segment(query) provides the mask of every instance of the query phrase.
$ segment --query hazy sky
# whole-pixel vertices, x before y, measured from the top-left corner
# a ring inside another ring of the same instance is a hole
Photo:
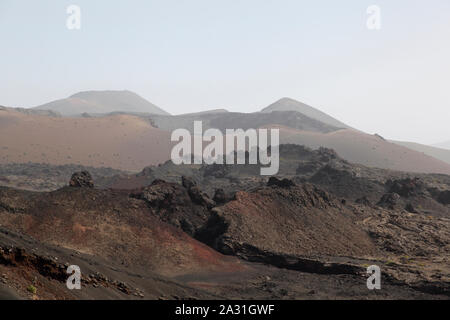
[[[290,97],[312,105],[348,124],[369,133],[379,133],[387,138],[428,143],[450,140],[450,0],[388,0],[384,1],[346,0],[341,1],[259,0],[163,0],[156,1],[66,0],[0,0],[0,105],[30,107],[65,97],[82,90],[127,89],[134,91],[172,114],[198,111],[215,108],[225,108],[231,111],[250,112],[257,111],[282,97]],[[380,31],[367,30],[367,6],[376,4],[381,8],[382,26]],[[66,26],[67,8],[71,3],[81,7],[81,30],[68,30]]]

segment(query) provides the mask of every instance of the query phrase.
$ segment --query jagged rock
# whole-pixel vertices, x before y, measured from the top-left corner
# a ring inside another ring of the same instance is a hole
[[[226,197],[225,193],[223,189],[216,189],[215,192],[213,199],[216,203],[225,203],[226,201]]]
[[[414,207],[411,203],[409,203],[405,206],[405,210],[411,213],[417,213],[417,212]]]
[[[132,193],[131,196],[140,199],[144,200],[154,208],[166,208],[170,206],[177,205],[182,205],[183,203],[181,195],[173,185],[166,182],[160,179],[155,179],[151,185],[145,188],[140,192],[136,193]]]
[[[440,192],[436,200],[445,205],[449,205],[450,203],[450,191],[448,190]]]
[[[370,206],[372,205],[370,201],[367,197],[368,196],[362,196],[364,197],[359,198],[355,201],[356,203],[361,204],[366,206]]]
[[[275,177],[270,177],[268,182],[267,185],[268,186],[276,186],[284,188],[288,188],[296,185],[295,184],[292,180],[286,178],[282,180],[279,179]]]
[[[358,168],[353,168],[350,166],[331,163],[324,166],[311,177],[307,180],[310,182],[320,186],[326,190],[333,193],[337,196],[351,200],[355,200],[370,194],[371,195],[378,194],[380,198],[386,191],[384,185],[379,182],[370,179],[366,177],[359,177]]]
[[[204,194],[186,177],[183,181],[184,186],[192,186],[188,189],[180,184],[166,182],[157,178],[151,185],[130,194],[130,197],[145,200],[148,205],[160,219],[173,225],[181,229],[193,237],[198,229],[204,225],[210,216],[209,209],[216,204]]]
[[[397,205],[399,200],[400,200],[400,195],[396,193],[386,193],[388,194],[384,194],[378,203],[379,206],[393,210],[396,206]]]
[[[73,174],[69,183],[70,187],[85,188],[94,188],[94,183],[92,177],[89,172],[85,171],[81,171],[83,172],[77,172]]]
[[[215,206],[215,202],[212,200],[196,186],[196,183],[192,180],[184,176],[182,176],[182,184],[184,188],[186,188],[190,197],[193,202],[199,205],[204,205],[208,207],[209,208],[211,208]]]
[[[338,154],[332,149],[324,148],[325,147],[320,147],[318,151],[320,156],[320,160],[324,162],[328,162],[334,159],[336,159],[338,158]]]
[[[215,206],[215,202],[212,200],[196,186],[194,186],[188,190],[189,195],[194,203],[201,205],[204,205],[209,208],[213,208]]]
[[[182,176],[182,183],[183,187],[186,187],[184,188],[189,189],[197,185],[196,184],[193,180],[190,180],[192,179],[185,177],[187,176]]]
[[[407,179],[395,180],[388,180],[386,183],[389,189],[389,193],[396,193],[403,197],[409,197],[420,194],[424,189],[424,183],[418,178],[405,178]]]
[[[223,204],[233,200],[235,200],[235,195],[227,194],[226,194],[224,190],[220,188],[216,190],[214,195],[213,200],[214,201],[218,204]]]

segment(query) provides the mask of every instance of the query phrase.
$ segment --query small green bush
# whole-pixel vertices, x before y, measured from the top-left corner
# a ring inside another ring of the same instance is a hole
[[[37,290],[37,288],[35,286],[31,285],[27,288],[27,292],[28,291],[33,294],[36,294]]]

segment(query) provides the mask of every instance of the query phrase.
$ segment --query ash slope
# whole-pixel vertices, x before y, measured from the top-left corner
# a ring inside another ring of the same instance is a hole
[[[414,172],[450,174],[450,164],[423,153],[390,142],[376,135],[371,135],[349,128],[338,123],[327,121],[321,117],[296,108],[284,108],[283,102],[278,108],[276,103],[270,111],[253,113],[209,112],[176,116],[163,115],[138,114],[124,111],[111,114],[93,115],[91,110],[89,115],[77,118],[51,116],[53,113],[26,112],[18,109],[0,108],[0,163],[6,164],[34,162],[56,165],[69,165],[74,164],[95,167],[109,167],[120,170],[137,171],[149,165],[162,163],[170,158],[170,150],[173,144],[170,140],[170,130],[181,128],[192,130],[194,120],[202,120],[204,130],[209,128],[228,129],[272,127],[279,127],[281,143],[293,143],[314,148],[325,147],[336,150],[340,156],[352,162],[374,167]],[[432,155],[444,160],[441,153]],[[130,98],[124,105],[132,103]]]
[[[137,171],[150,164],[157,164],[167,160],[170,156],[171,145],[169,132],[154,128],[149,121],[135,116],[123,115],[118,115],[99,118],[66,118],[29,115],[14,111],[0,109],[0,164],[22,164],[30,162],[58,165],[79,165],[97,167],[109,167],[119,170]]]
[[[440,147],[435,147],[416,143],[412,142],[392,141],[394,143],[399,145],[404,146],[412,150],[418,151],[435,158],[450,164],[450,148]]]

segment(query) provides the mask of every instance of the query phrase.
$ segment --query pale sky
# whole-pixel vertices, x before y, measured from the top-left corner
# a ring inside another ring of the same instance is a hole
[[[0,105],[30,107],[66,97],[83,90],[132,90],[172,114],[220,108],[241,112],[256,112],[282,97],[290,97],[311,105],[358,129],[371,133],[378,133],[386,138],[432,144],[450,139],[450,0],[371,0],[316,1],[286,0],[132,0],[128,1],[84,0],[0,0]],[[66,26],[67,8],[71,3],[81,7],[81,30],[68,30]],[[378,5],[381,10],[381,31],[368,30],[366,9],[370,5]]]

